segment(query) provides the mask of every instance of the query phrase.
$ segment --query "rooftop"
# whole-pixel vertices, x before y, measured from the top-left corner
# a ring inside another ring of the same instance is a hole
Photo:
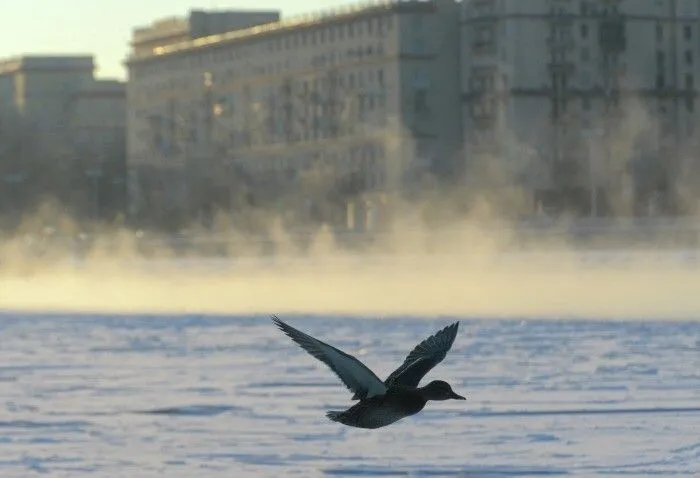
[[[0,60],[0,74],[5,74],[28,70],[65,70],[69,69],[80,70],[94,70],[94,59],[92,55],[24,55]]]
[[[326,23],[345,20],[354,17],[383,12],[402,12],[406,9],[424,8],[428,7],[432,10],[438,0],[374,0],[369,2],[342,6],[329,10],[300,15],[270,23],[220,34],[212,35],[153,48],[150,53],[133,54],[127,59],[127,63],[131,63],[141,60],[145,60],[155,57],[204,48],[224,43],[248,39],[273,33],[300,28],[317,26]]]
[[[134,28],[132,34],[132,45],[156,41],[170,37],[186,36],[192,39],[212,34],[217,34],[250,27],[264,23],[279,21],[280,11],[269,10],[191,10],[187,16],[174,16],[162,18],[154,21],[150,24],[145,26]],[[214,30],[209,32],[205,30]]]

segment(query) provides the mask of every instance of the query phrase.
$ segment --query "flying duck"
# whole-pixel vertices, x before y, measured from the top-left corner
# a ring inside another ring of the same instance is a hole
[[[454,392],[447,382],[440,380],[435,380],[422,387],[418,387],[420,380],[434,367],[443,360],[454,342],[460,322],[453,323],[424,340],[413,349],[402,364],[383,381],[357,358],[300,331],[282,321],[276,316],[272,316],[272,321],[295,342],[310,354],[327,365],[342,381],[353,394],[352,399],[360,402],[344,411],[328,411],[326,415],[330,420],[352,427],[374,429],[389,425],[405,417],[413,415],[421,411],[429,400],[467,399]]]

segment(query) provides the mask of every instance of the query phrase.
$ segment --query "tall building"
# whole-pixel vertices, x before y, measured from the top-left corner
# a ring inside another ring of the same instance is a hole
[[[663,195],[670,202],[670,192],[682,169],[683,150],[695,147],[697,79],[700,75],[699,1],[691,0],[467,0],[462,2],[462,85],[464,112],[464,132],[469,156],[489,155],[531,192],[537,203],[555,208],[569,207],[596,214],[613,207],[613,203],[632,196],[645,205]]]
[[[128,156],[134,213],[140,208],[161,209],[185,203],[201,177],[206,175],[207,192],[217,191],[224,203],[235,194],[241,177],[260,190],[266,181],[280,187],[310,190],[314,175],[335,181],[335,187],[377,192],[410,183],[428,170],[446,173],[461,146],[461,108],[459,102],[459,5],[451,0],[395,1],[350,7],[159,46],[150,49],[134,48],[128,60]]]
[[[72,189],[75,204],[90,204],[88,214],[99,214],[99,196],[107,194],[111,203],[123,194],[125,156],[124,152],[126,92],[124,82],[96,79],[93,74],[95,65],[92,56],[25,55],[0,61],[0,180],[2,203],[15,209],[20,208],[17,197],[23,196],[30,203],[32,194],[44,196],[47,185],[46,177],[63,170],[70,177],[72,168],[85,184],[78,182],[64,189]],[[93,200],[85,200],[84,195],[89,195]]]

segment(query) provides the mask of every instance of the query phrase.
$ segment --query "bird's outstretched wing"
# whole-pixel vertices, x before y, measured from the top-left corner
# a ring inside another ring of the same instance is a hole
[[[421,379],[434,367],[443,360],[453,344],[459,327],[459,321],[446,327],[424,340],[413,349],[407,357],[401,366],[396,369],[387,379],[385,383],[387,387],[396,386],[417,387]]]
[[[366,366],[356,358],[334,347],[312,337],[288,325],[275,316],[272,316],[272,320],[283,332],[310,354],[324,363],[337,375],[354,395],[361,399],[383,395],[387,390],[387,386]]]

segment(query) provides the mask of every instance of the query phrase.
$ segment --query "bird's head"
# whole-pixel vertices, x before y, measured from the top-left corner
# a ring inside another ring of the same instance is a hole
[[[421,389],[423,397],[428,400],[450,400],[448,399],[466,400],[466,398],[455,393],[447,382],[440,380],[434,380]]]

